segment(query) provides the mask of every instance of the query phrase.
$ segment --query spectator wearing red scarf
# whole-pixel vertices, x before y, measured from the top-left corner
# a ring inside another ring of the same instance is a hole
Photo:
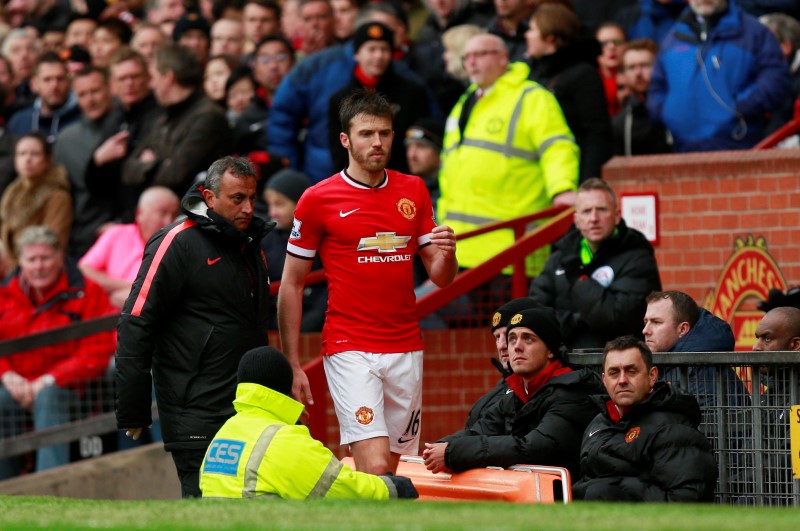
[[[520,463],[565,467],[573,477],[577,477],[580,446],[583,431],[599,409],[589,396],[603,391],[596,373],[588,369],[573,370],[569,367],[562,345],[560,326],[552,309],[542,307],[523,310],[510,318],[507,330],[510,366],[513,372],[506,380],[511,391],[470,428],[449,436],[434,444],[428,444],[423,454],[427,468],[435,473],[448,471],[459,472],[467,469],[494,466],[506,467]]]

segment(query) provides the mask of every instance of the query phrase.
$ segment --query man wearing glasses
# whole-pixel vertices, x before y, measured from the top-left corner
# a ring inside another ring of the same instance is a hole
[[[578,176],[579,150],[554,95],[537,83],[528,80],[529,68],[525,63],[510,63],[503,39],[494,35],[480,34],[468,41],[463,58],[465,68],[472,83],[452,110],[446,124],[440,176],[441,197],[436,214],[442,223],[453,227],[458,235],[484,224],[509,219],[536,212],[552,205],[574,205]],[[458,248],[458,260],[462,267],[474,267],[509,247],[514,241],[513,230],[507,229],[462,241]],[[494,279],[500,284],[490,291],[498,298],[494,303],[494,308],[509,300],[507,276]],[[528,271],[531,276],[540,270],[546,258],[536,253],[537,261],[529,261]]]

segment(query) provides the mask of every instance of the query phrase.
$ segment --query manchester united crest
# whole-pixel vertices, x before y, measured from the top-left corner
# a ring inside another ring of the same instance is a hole
[[[511,325],[515,325],[522,321],[523,316],[521,315],[523,314],[516,314],[511,318],[509,322]]]
[[[355,417],[358,422],[363,425],[367,425],[371,423],[374,418],[374,414],[371,408],[365,406],[361,406],[355,413]]]
[[[406,198],[401,198],[396,204],[398,210],[405,218],[409,220],[413,220],[416,215],[416,206],[414,202]]]
[[[640,433],[640,428],[638,427],[634,427],[629,430],[626,435],[625,438],[626,443],[630,443],[637,439]]]
[[[367,33],[370,38],[374,40],[381,39],[383,36],[383,30],[380,26],[376,24],[371,26],[367,28]]]
[[[499,325],[501,318],[502,317],[500,312],[495,312],[492,318],[492,327],[496,327]]]

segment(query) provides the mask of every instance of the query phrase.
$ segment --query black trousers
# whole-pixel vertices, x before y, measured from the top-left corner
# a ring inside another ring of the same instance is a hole
[[[199,485],[199,473],[206,451],[205,449],[191,449],[189,450],[175,450],[171,451],[172,458],[176,466],[178,477],[181,484],[182,498],[201,498],[201,491]]]

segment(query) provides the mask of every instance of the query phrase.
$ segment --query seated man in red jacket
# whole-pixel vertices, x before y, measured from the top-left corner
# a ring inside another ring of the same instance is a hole
[[[80,395],[87,382],[103,374],[115,349],[115,340],[112,330],[50,345],[0,358],[0,439],[23,433],[31,416],[34,429],[41,429],[70,421],[77,407]],[[33,226],[23,230],[17,241],[19,267],[0,284],[0,341],[9,340],[109,314],[115,311],[101,287],[83,276],[74,264],[66,262],[57,235],[47,227]],[[37,472],[69,462],[69,445],[63,444],[40,449],[37,454],[36,465]],[[15,458],[0,459],[0,480],[15,476],[19,465]]]

